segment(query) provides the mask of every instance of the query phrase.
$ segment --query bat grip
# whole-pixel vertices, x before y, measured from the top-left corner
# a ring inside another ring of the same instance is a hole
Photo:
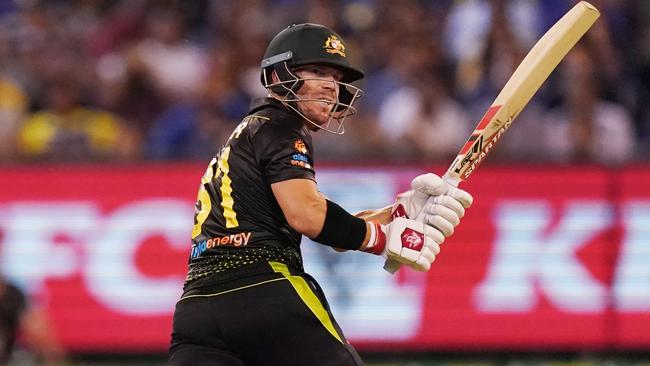
[[[392,259],[387,259],[384,264],[383,269],[391,274],[395,274],[401,267],[401,263],[399,261]]]
[[[449,170],[441,177],[445,182],[454,187],[458,187],[458,186],[462,180],[461,179],[457,174],[452,174]]]

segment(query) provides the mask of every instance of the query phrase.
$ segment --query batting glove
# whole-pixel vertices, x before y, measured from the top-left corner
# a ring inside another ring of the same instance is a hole
[[[370,222],[370,239],[364,250],[364,251],[385,257],[389,261],[404,264],[417,271],[425,272],[429,270],[436,256],[440,251],[440,244],[445,240],[444,236],[440,231],[433,227],[417,221],[404,218],[397,218],[387,225],[381,225]]]
[[[453,234],[455,228],[460,222],[465,213],[465,209],[470,207],[473,201],[473,197],[468,192],[444,182],[440,177],[431,173],[417,176],[411,183],[411,190],[398,195],[392,209],[392,218],[403,217],[413,219],[435,227],[447,237]]]
[[[398,195],[392,209],[392,215],[393,221],[400,217],[409,218],[427,225],[431,225],[446,237],[451,236],[465,213],[465,209],[471,207],[474,198],[467,192],[445,182],[437,175],[429,173],[416,177],[411,183],[411,190]],[[401,266],[401,262],[388,258],[383,268],[392,274],[398,271]]]

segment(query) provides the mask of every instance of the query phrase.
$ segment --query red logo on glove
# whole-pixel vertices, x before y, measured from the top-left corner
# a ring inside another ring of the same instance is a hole
[[[424,244],[424,235],[421,233],[407,227],[401,235],[402,246],[413,250],[420,251]]]
[[[391,215],[392,219],[393,219],[397,217],[403,217],[408,218],[408,217],[404,208],[401,204],[398,204],[394,211],[393,211]]]

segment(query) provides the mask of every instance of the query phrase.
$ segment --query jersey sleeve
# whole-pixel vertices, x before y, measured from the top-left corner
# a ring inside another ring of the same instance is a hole
[[[292,124],[274,123],[269,123],[258,131],[254,138],[254,142],[256,149],[256,157],[260,165],[263,169],[266,179],[269,184],[297,178],[315,180],[315,173],[313,169],[313,159],[311,138],[304,129]]]

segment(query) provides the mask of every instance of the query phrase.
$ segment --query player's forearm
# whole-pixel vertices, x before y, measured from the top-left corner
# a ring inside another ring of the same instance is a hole
[[[325,200],[314,199],[310,202],[304,202],[300,209],[292,210],[290,214],[287,217],[289,225],[302,234],[311,238],[316,237],[322,230],[325,221],[327,204]]]
[[[316,185],[314,181],[307,179],[293,179],[271,184],[271,187],[275,197],[289,225],[298,232],[311,238],[317,236],[322,229],[325,220],[327,204],[323,195],[316,189]]]
[[[355,213],[354,216],[365,220],[365,221],[377,223],[382,224],[388,224],[391,220],[391,216],[392,204],[383,208],[370,210],[366,210]]]
[[[372,225],[373,224],[367,221],[366,222],[366,233],[363,239],[363,241],[361,245],[358,250],[363,250],[367,247],[370,240],[371,235],[370,234],[370,225]],[[345,252],[349,250],[349,249],[340,248],[332,247],[335,251],[340,252]]]
[[[367,230],[362,244],[359,250],[365,250],[370,240],[370,226],[372,223],[385,224],[389,223],[391,219],[391,213],[392,205],[380,209],[366,210],[355,213],[354,216],[363,219],[367,222],[366,225]],[[335,248],[338,252],[347,251],[344,249],[339,249]]]

